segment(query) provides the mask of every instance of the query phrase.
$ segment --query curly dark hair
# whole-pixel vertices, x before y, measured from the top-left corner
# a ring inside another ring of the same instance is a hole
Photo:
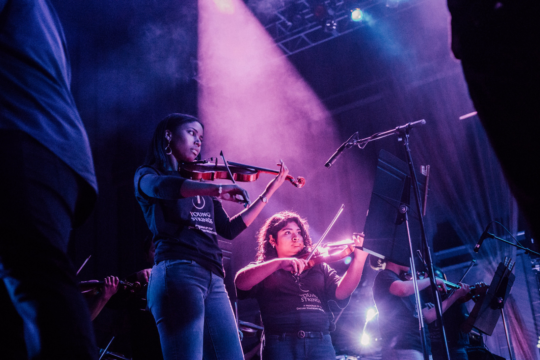
[[[181,125],[185,123],[198,122],[204,129],[204,125],[195,117],[187,114],[172,113],[159,122],[154,133],[143,165],[156,165],[161,171],[165,170],[167,162],[167,157],[164,150],[166,146],[165,135],[166,130],[174,131]],[[200,152],[196,159],[200,159]]]
[[[308,231],[309,227],[307,221],[294,212],[288,211],[283,211],[275,214],[266,221],[259,231],[257,236],[258,246],[258,251],[256,257],[256,262],[262,262],[277,258],[277,251],[270,243],[270,235],[272,235],[274,239],[277,239],[277,233],[282,229],[290,222],[295,222],[301,230],[301,232],[305,246],[296,256],[300,256],[310,251],[312,244],[311,238]]]

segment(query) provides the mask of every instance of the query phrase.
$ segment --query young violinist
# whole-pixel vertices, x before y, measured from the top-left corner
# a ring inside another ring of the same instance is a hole
[[[381,270],[376,276],[373,287],[373,297],[378,310],[379,326],[382,339],[381,343],[382,349],[382,360],[392,360],[396,359],[411,360],[424,360],[423,351],[419,329],[419,324],[414,293],[414,285],[412,280],[405,281],[400,278],[400,274],[410,271],[410,267],[401,265],[370,256],[370,265],[377,270]],[[451,297],[442,302],[442,312],[446,311],[455,301],[467,295],[470,287],[466,284],[460,284],[461,288],[455,291]],[[436,320],[436,309],[428,304],[422,304],[422,313],[425,323],[431,323]],[[419,291],[430,287],[430,278],[418,280],[418,287]],[[438,290],[446,292],[446,285],[442,279],[436,278]]]
[[[259,232],[257,262],[249,265],[238,272],[235,281],[240,299],[252,297],[257,299],[260,308],[265,334],[263,350],[263,359],[275,359],[279,360],[296,359],[324,360],[336,358],[329,333],[331,323],[329,319],[330,313],[328,301],[333,299],[342,309],[346,306],[349,298],[361,279],[363,268],[367,254],[359,249],[354,249],[354,257],[344,277],[339,277],[331,267],[322,262],[310,268],[302,256],[308,254],[312,245],[307,222],[294,212],[283,211],[269,218]],[[363,246],[363,237],[359,236],[354,238],[356,246]]]
[[[467,320],[469,313],[465,303],[472,299],[470,294],[467,296],[457,300],[446,310],[443,317],[447,344],[451,360],[469,360],[466,349],[469,345],[469,334],[461,331],[461,325]],[[440,325],[438,321],[433,321],[429,326],[432,348],[433,360],[445,360],[444,348],[440,334]],[[447,279],[441,268],[434,267],[435,275],[440,278]],[[477,289],[486,284],[479,284],[474,284]],[[447,297],[453,292],[448,292],[448,294],[442,296],[443,299]]]
[[[136,197],[142,209],[149,228],[153,234],[155,246],[155,258],[148,287],[148,306],[154,317],[159,331],[164,360],[213,358],[231,360],[243,358],[235,321],[223,280],[222,253],[218,246],[217,235],[231,240],[251,224],[274,193],[283,183],[288,173],[286,166],[282,163],[279,175],[270,182],[263,193],[252,204],[239,214],[230,219],[226,214],[219,199],[232,201],[243,204],[249,204],[249,194],[236,184],[224,185],[189,180],[181,177],[178,171],[181,162],[194,162],[199,156],[203,141],[204,127],[197,118],[182,114],[170,114],[157,125],[144,164],[137,169],[134,180]]]

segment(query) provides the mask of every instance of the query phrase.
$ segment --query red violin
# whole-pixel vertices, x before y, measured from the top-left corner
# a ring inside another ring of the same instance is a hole
[[[274,174],[275,175],[279,174],[279,170],[275,170],[227,161],[228,167],[224,165],[218,165],[216,159],[215,163],[211,162],[213,159],[198,161],[191,163],[181,163],[179,169],[180,175],[185,178],[193,180],[201,180],[212,181],[220,179],[225,179],[234,181],[247,182],[256,181],[259,177],[260,173]],[[292,175],[287,175],[286,179],[298,188],[302,188],[305,184],[305,178],[299,176],[296,180]]]
[[[355,248],[354,242],[353,244],[348,245],[341,251],[332,254],[328,254],[324,252],[320,252],[315,254],[308,260],[306,265],[304,271],[312,268],[316,265],[322,263],[331,263],[339,261],[345,258],[354,252]],[[299,257],[301,259],[307,259],[309,255],[309,252]]]
[[[344,248],[335,252],[331,254],[327,251],[323,251],[315,252],[311,258],[307,262],[307,266],[303,269],[307,270],[310,269],[316,265],[322,263],[331,263],[339,261],[344,259],[352,254],[356,248],[362,249],[362,247],[356,245],[354,241],[350,240],[340,241],[327,243],[321,246],[327,250],[331,248],[339,247]],[[309,257],[309,253],[306,253],[298,258],[306,259]],[[355,233],[354,232],[353,236],[364,236],[363,234]]]

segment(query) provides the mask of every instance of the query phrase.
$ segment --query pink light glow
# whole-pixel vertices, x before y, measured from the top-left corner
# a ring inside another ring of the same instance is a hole
[[[205,145],[202,152],[205,157],[216,156],[222,149],[228,160],[277,169],[275,162],[282,158],[294,176],[304,176],[307,181],[306,186],[299,190],[285,183],[257,221],[261,222],[275,212],[290,209],[297,211],[312,223],[312,236],[324,229],[341,203],[343,194],[338,194],[338,171],[325,169],[324,163],[340,144],[330,115],[311,88],[302,78],[276,45],[259,22],[241,0],[199,0],[199,116],[205,125]],[[242,184],[254,199],[272,177],[263,174],[264,179],[252,184]],[[260,223],[252,225],[255,229]]]
[[[306,142],[312,142],[314,137],[324,136],[324,141],[333,143],[334,137],[330,116],[313,92],[278,48],[258,21],[241,0],[199,0],[199,72],[200,76],[199,97],[200,118],[208,125],[207,137],[211,137],[211,144],[240,160],[255,158],[273,162],[280,158],[287,158],[305,151]],[[205,154],[209,155],[207,147]]]

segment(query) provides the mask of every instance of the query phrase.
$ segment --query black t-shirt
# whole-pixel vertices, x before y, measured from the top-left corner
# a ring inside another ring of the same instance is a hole
[[[266,334],[303,331],[319,331],[324,332],[329,331],[330,323],[328,301],[333,300],[343,309],[348,303],[349,299],[337,300],[335,296],[336,289],[340,278],[334,270],[325,264],[319,264],[297,277],[289,271],[279,269],[248,291],[237,289],[239,299],[256,298],[260,308],[262,319]]]
[[[185,198],[180,198],[180,188],[184,180],[177,172],[161,172],[150,166],[143,166],[137,169],[135,176],[135,195],[143,211],[147,223],[154,236],[155,250],[155,263],[165,260],[192,260],[223,278],[222,253],[218,245],[217,235],[232,240],[247,227],[240,216],[229,218],[221,204],[216,198],[208,196],[200,196]],[[146,194],[140,189],[140,180],[145,176],[150,177],[151,185]]]
[[[394,349],[405,349],[423,351],[420,338],[418,317],[415,304],[415,296],[401,297],[396,296],[390,293],[389,289],[393,282],[401,280],[397,274],[390,270],[384,270],[376,275],[373,287],[373,294],[376,306],[379,313],[379,327],[382,339],[382,346]]]
[[[9,130],[19,130],[29,135],[50,150],[86,181],[92,189],[93,194],[84,200],[88,202],[86,212],[81,217],[87,216],[96,198],[97,185],[88,138],[70,90],[70,66],[64,33],[58,17],[49,0],[0,0],[0,131]]]
[[[451,307],[447,309],[443,315],[443,321],[444,321],[447,343],[450,348],[457,348],[469,345],[469,334],[464,333],[460,330],[461,324],[465,322],[469,314],[465,304],[456,301]],[[429,324],[429,328],[431,336],[431,341],[433,346],[442,346],[442,340],[440,336],[440,326],[438,320],[436,320]]]

